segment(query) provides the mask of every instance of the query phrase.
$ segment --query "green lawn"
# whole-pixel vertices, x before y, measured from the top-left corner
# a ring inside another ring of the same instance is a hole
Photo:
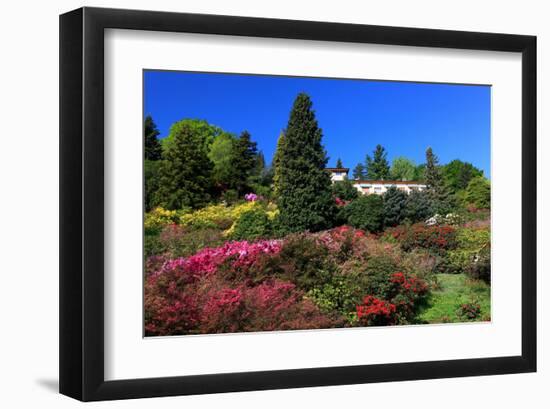
[[[471,321],[486,321],[490,320],[490,286],[482,281],[469,279],[465,274],[437,274],[438,289],[433,290],[426,306],[422,308],[420,313],[417,317],[420,322],[429,323],[463,322],[468,320],[461,317],[456,313],[462,303],[475,303],[479,304],[481,308],[481,312],[477,318]]]

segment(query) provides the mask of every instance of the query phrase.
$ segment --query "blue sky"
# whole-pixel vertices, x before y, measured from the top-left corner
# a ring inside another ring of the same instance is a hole
[[[490,177],[490,86],[480,86],[335,79],[158,71],[144,71],[144,114],[151,114],[163,137],[167,135],[173,122],[186,118],[203,119],[228,131],[237,134],[247,129],[264,154],[267,162],[271,161],[280,131],[286,127],[293,100],[300,91],[310,95],[319,125],[323,131],[323,142],[330,158],[327,166],[334,166],[337,158],[341,158],[344,166],[352,168],[359,162],[364,162],[366,154],[371,154],[377,143],[386,147],[389,161],[398,156],[406,156],[419,164],[424,162],[426,148],[430,145],[442,164],[458,159],[472,163]]]

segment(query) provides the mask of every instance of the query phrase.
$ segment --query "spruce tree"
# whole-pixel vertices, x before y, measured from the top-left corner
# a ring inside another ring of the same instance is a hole
[[[361,180],[365,179],[366,175],[365,174],[365,168],[363,164],[362,163],[358,163],[354,169],[353,172],[353,178],[356,180]]]
[[[376,148],[373,153],[373,159],[368,154],[366,160],[366,175],[368,179],[373,180],[384,180],[389,178],[390,173],[390,169],[389,164],[387,160],[387,154],[384,148],[379,144]]]
[[[440,214],[445,214],[451,210],[451,199],[443,179],[438,163],[438,158],[433,152],[430,146],[426,151],[426,159],[425,182],[427,186],[427,193],[432,202],[433,210]]]
[[[243,131],[237,140],[234,144],[234,149],[232,154],[234,178],[234,186],[239,194],[244,194],[246,189],[248,188],[249,182],[248,178],[251,176],[257,164],[257,143],[252,141],[250,133],[247,131]]]
[[[407,194],[393,186],[386,191],[383,196],[384,202],[384,218],[386,226],[395,226],[401,223],[404,219],[406,215],[406,208]]]
[[[158,190],[156,194],[156,202],[167,209],[180,209],[186,207],[196,208],[204,205],[210,200],[211,176],[213,165],[209,158],[202,136],[186,124],[172,128],[171,133],[172,142],[166,151],[159,171],[160,175]]]
[[[145,160],[151,160],[153,161],[160,160],[162,155],[162,148],[160,143],[157,138],[160,133],[158,130],[156,125],[150,115],[147,115],[144,122],[144,156]]]
[[[296,98],[293,105],[284,137],[284,143],[280,144],[277,154],[278,160],[278,188],[280,216],[280,222],[283,229],[290,232],[294,232],[307,230],[315,231],[331,227],[335,212],[335,205],[331,190],[331,179],[329,174],[325,169],[327,161],[327,155],[322,143],[322,131],[319,127],[312,106],[312,101],[306,93],[300,93]]]
[[[284,148],[285,140],[285,136],[284,132],[281,132],[278,139],[277,144],[276,150],[272,161],[273,175],[273,189],[275,197],[278,197],[280,186],[281,171],[280,167],[283,162],[283,158],[282,156],[285,150]]]
[[[336,164],[336,168],[343,168],[343,164],[340,158],[338,158]]]

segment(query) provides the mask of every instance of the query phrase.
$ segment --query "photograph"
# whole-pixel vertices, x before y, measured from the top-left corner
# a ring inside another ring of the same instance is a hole
[[[297,330],[339,329],[439,324],[491,323],[491,85],[415,82],[352,78],[334,78],[143,69],[143,336],[148,337]]]

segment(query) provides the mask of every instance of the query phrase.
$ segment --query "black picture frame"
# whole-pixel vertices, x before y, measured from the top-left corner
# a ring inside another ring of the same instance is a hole
[[[60,364],[60,392],[76,399],[88,401],[319,386],[532,372],[536,371],[536,43],[535,36],[454,31],[226,16],[92,8],[81,8],[60,16]],[[478,50],[518,52],[522,54],[522,289],[522,355],[485,358],[316,368],[107,381],[104,377],[104,92],[104,30],[108,28],[328,41]]]

